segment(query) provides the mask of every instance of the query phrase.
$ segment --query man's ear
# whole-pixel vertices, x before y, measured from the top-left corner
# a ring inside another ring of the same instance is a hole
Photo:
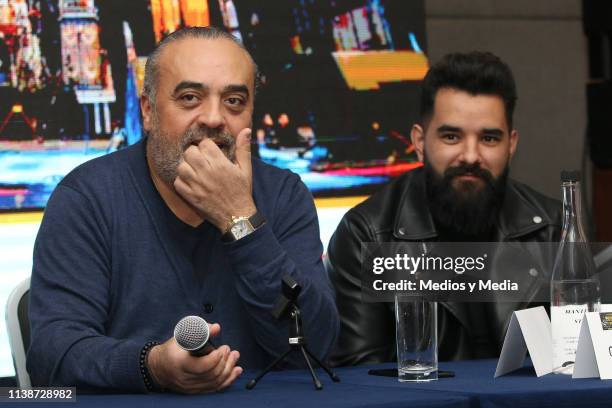
[[[414,124],[411,129],[411,140],[417,154],[419,161],[423,162],[424,156],[424,140],[425,134],[424,130],[420,124]]]
[[[510,143],[509,150],[511,160],[517,148],[519,137],[518,131],[515,129],[511,131],[509,139]]]
[[[152,107],[149,98],[149,96],[143,93],[140,98],[140,104],[143,120],[143,127],[145,131],[149,132],[151,128],[152,113]]]

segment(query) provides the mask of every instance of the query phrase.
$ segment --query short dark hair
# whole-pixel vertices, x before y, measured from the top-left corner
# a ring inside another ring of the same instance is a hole
[[[188,38],[197,38],[214,40],[217,39],[225,39],[231,41],[245,51],[252,60],[254,68],[255,90],[259,87],[259,75],[258,68],[249,52],[240,40],[228,32],[223,29],[212,26],[202,27],[194,26],[179,29],[171,33],[160,41],[147,59],[145,66],[143,93],[148,96],[150,102],[154,107],[157,90],[159,71],[159,58],[164,48],[169,44],[176,41]]]
[[[440,88],[449,88],[467,92],[473,95],[485,94],[498,96],[503,99],[508,126],[512,130],[513,114],[517,98],[515,81],[511,70],[508,65],[495,55],[489,52],[474,51],[467,53],[451,53],[446,55],[429,69],[422,83],[422,88],[420,104],[420,116],[423,123],[430,118],[433,113],[435,97]]]

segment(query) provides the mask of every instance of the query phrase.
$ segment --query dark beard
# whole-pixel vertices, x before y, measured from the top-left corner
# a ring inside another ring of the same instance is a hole
[[[424,160],[424,168],[427,196],[429,203],[429,208],[439,233],[441,239],[449,241],[488,241],[493,227],[495,224],[504,199],[509,169],[508,165],[496,180],[490,172],[481,168],[479,164],[465,165],[449,167],[441,177],[433,168],[425,155]],[[466,182],[456,188],[452,186],[455,177],[468,174],[478,177],[483,181],[478,186],[471,182]]]

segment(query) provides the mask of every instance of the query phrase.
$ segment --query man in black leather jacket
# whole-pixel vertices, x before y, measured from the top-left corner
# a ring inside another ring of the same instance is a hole
[[[361,242],[413,242],[441,241],[492,242],[553,242],[559,239],[561,224],[561,204],[508,177],[509,163],[518,143],[518,132],[512,128],[512,117],[516,99],[515,83],[509,67],[497,57],[489,53],[472,52],[467,54],[449,54],[431,68],[422,84],[420,122],[412,127],[411,137],[419,158],[425,164],[422,168],[406,173],[345,215],[330,242],[328,250],[328,267],[335,290],[341,322],[341,334],[332,359],[334,366],[391,361],[396,358],[394,309],[391,303],[366,303],[361,300]],[[438,323],[439,358],[443,360],[498,357],[512,310],[533,306],[531,301],[517,302],[474,303],[440,302]],[[523,284],[543,285],[551,271],[527,267],[512,278]]]

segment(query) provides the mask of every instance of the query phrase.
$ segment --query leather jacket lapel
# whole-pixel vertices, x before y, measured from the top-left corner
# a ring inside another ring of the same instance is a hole
[[[414,170],[414,175],[411,183],[405,183],[405,187],[401,198],[401,202],[397,207],[394,224],[393,235],[396,239],[414,241],[428,240],[438,237],[433,220],[428,208],[428,203],[422,167],[421,169]]]

